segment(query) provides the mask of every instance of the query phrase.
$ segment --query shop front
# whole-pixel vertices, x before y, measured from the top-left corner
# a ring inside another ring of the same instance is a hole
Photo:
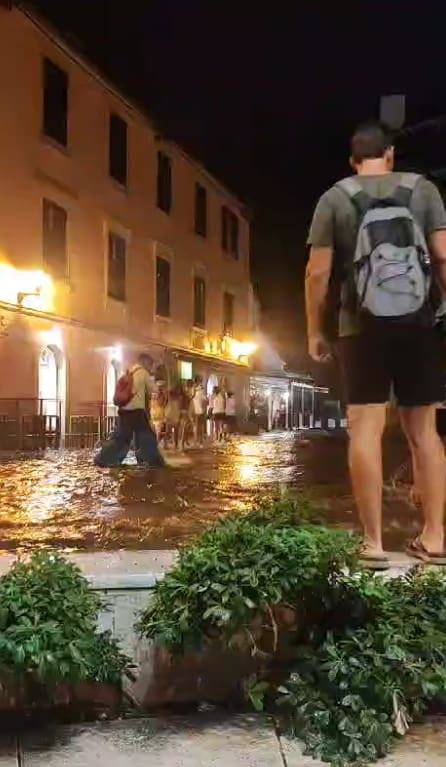
[[[250,377],[250,421],[264,431],[281,430],[290,430],[318,428],[322,424],[324,408],[323,404],[328,394],[328,390],[314,385],[310,378],[296,377],[292,373],[284,372],[280,374],[255,374]]]

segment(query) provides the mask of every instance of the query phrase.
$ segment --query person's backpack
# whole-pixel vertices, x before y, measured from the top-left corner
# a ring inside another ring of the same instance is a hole
[[[337,184],[350,198],[358,214],[358,229],[350,282],[355,295],[356,305],[361,312],[382,319],[417,322],[430,302],[431,284],[431,270],[429,250],[422,230],[409,208],[412,195],[420,176],[408,173],[402,175],[401,182],[391,197],[383,199],[373,199],[365,192],[356,178],[345,179]]]
[[[120,407],[126,407],[132,399],[134,395],[133,386],[133,372],[127,371],[117,380],[113,401],[115,406]]]

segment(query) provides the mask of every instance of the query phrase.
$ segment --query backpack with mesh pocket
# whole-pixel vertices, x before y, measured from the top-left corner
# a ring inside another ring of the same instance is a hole
[[[355,293],[355,303],[361,313],[383,319],[417,322],[430,302],[431,284],[431,268],[429,251],[424,234],[409,207],[413,191],[420,177],[414,174],[403,174],[400,184],[390,198],[373,199],[365,192],[356,178],[347,178],[337,184],[350,198],[358,214],[358,229],[350,282]]]

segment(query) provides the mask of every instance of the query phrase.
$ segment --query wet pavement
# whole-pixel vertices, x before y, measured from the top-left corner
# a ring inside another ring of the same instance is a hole
[[[98,469],[92,465],[92,451],[49,452],[39,457],[14,457],[0,461],[0,551],[29,550],[37,546],[56,547],[76,550],[147,549],[164,549],[174,547],[222,515],[247,509],[255,495],[277,487],[288,487],[311,492],[326,512],[328,522],[354,528],[356,518],[346,470],[346,440],[341,437],[315,437],[307,446],[294,435],[281,433],[252,437],[241,437],[228,444],[188,452],[186,460],[171,458],[173,467],[166,470],[143,470],[131,464],[119,469]],[[399,442],[387,446],[385,463],[387,480],[384,504],[386,543],[389,548],[402,548],[404,541],[417,529],[416,513],[410,503],[407,480],[407,453]]]

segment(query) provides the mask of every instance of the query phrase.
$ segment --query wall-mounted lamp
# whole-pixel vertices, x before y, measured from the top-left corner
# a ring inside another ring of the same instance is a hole
[[[31,292],[18,292],[17,295],[17,302],[18,306],[23,306],[23,302],[25,298],[32,297],[40,297],[41,295],[42,289],[41,287],[37,287],[35,291]]]

